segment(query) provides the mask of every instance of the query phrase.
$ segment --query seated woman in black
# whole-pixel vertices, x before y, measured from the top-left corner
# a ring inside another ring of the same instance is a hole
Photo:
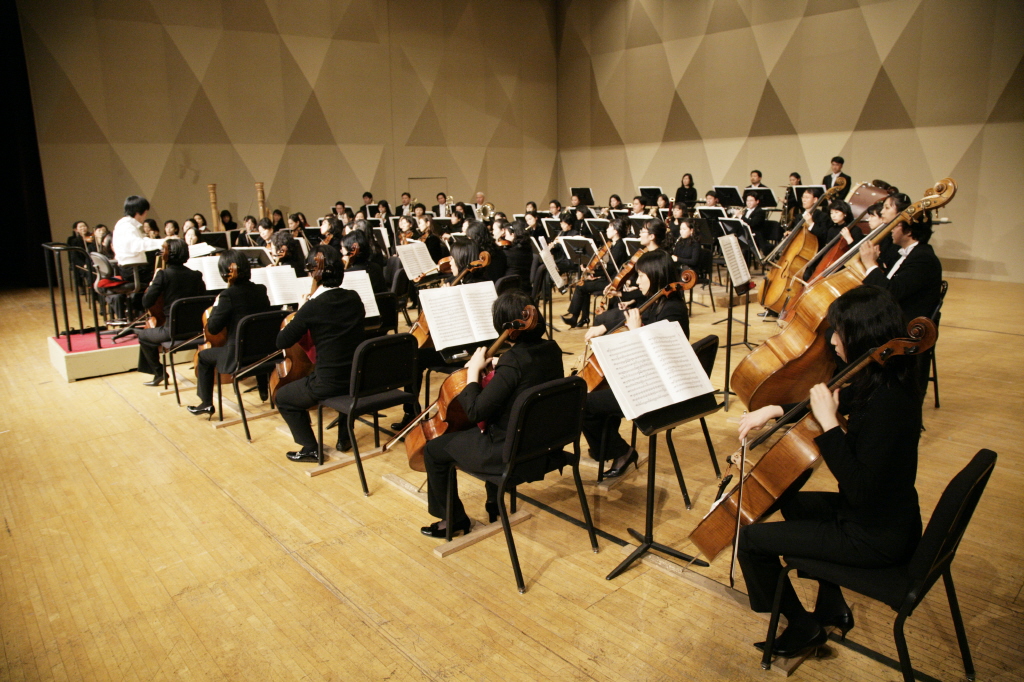
[[[814,439],[827,466],[838,482],[839,492],[798,492],[811,471],[797,480],[775,503],[785,521],[747,525],[740,530],[738,555],[753,611],[770,612],[782,568],[779,555],[797,556],[863,568],[882,567],[902,562],[912,554],[921,536],[922,523],[915,484],[921,423],[921,398],[914,379],[914,356],[894,356],[883,366],[871,363],[853,378],[852,384],[834,393],[821,383],[810,390],[810,408],[823,433]],[[845,362],[853,361],[872,348],[906,334],[901,310],[889,292],[872,286],[860,286],[835,299],[827,313],[828,324],[834,331],[830,339],[837,355]],[[838,585],[820,581],[814,612],[808,614],[787,579],[784,585],[780,608],[789,625],[775,641],[774,652],[788,658],[827,641],[823,626],[836,626],[845,634],[855,623]],[[785,412],[782,406],[767,406],[743,416],[739,427],[740,439]],[[848,429],[844,434],[836,414],[848,415]]]
[[[448,469],[453,462],[466,471],[488,474],[502,474],[506,463],[503,458],[504,443],[513,404],[520,394],[534,386],[563,376],[561,350],[556,342],[544,339],[544,326],[540,321],[532,331],[521,333],[511,348],[496,360],[494,374],[486,387],[481,387],[480,378],[492,361],[484,360],[485,348],[480,347],[467,364],[469,383],[457,399],[472,422],[487,422],[484,432],[475,426],[467,430],[443,435],[428,442],[424,454],[428,488],[428,512],[436,518],[445,519],[449,480]],[[500,296],[492,305],[492,320],[495,330],[500,330],[513,321],[522,317],[523,311],[532,302],[525,293],[514,289]],[[456,489],[453,513],[453,532],[468,533],[470,522]],[[496,486],[487,483],[486,510],[492,523],[497,517]],[[445,537],[445,520],[421,528],[423,535],[439,538]]]
[[[591,457],[615,460],[612,468],[603,475],[607,478],[621,476],[631,463],[637,464],[638,455],[621,436],[618,432],[623,414],[612,390],[598,390],[588,394],[584,416],[583,433],[591,449]],[[667,252],[659,249],[645,254],[636,262],[637,286],[645,299],[655,294],[672,282],[679,281],[678,273]],[[677,322],[688,338],[689,329],[686,305],[680,293],[674,293],[660,299],[641,315],[636,308],[625,311],[625,324],[631,330],[664,320]],[[605,334],[609,329],[599,325],[587,331],[586,340]],[[600,452],[603,431],[605,438],[605,452]]]
[[[680,272],[684,270],[692,270],[696,272],[700,258],[701,247],[694,236],[692,229],[688,220],[682,220],[679,226],[679,238],[676,242],[673,249],[672,258]]]
[[[619,194],[612,194],[609,198],[607,207],[600,212],[600,217],[604,219],[611,219],[611,210],[625,210],[626,208],[623,204]]]
[[[567,211],[561,213],[559,225],[560,229],[547,246],[554,260],[558,272],[562,274],[579,271],[580,267],[577,263],[567,257],[566,252],[562,245],[562,238],[579,236],[580,232],[574,213]],[[546,268],[542,264],[533,271],[532,291],[534,298],[538,300],[551,284],[551,277]],[[537,261],[542,263],[538,256]]]
[[[466,228],[466,236],[475,243],[481,252],[486,251],[490,256],[490,264],[481,271],[480,278],[490,281],[496,281],[506,274],[508,265],[505,253],[496,243],[489,228],[482,221],[471,221]]]
[[[837,236],[841,235],[848,247],[860,241],[863,236],[858,228],[856,236],[852,235],[849,229],[853,222],[852,210],[849,204],[842,200],[834,200],[828,204],[828,218],[817,222],[810,231],[818,238],[818,252],[805,268],[803,276],[805,281],[809,280],[822,257],[827,254],[825,250]]]
[[[271,240],[275,255],[278,259],[277,264],[283,266],[289,266],[294,269],[296,277],[305,277],[306,275],[304,254],[299,243],[288,230],[275,232]]]
[[[644,297],[635,284],[636,274],[634,273],[627,277],[621,285],[617,294],[606,290],[606,294],[610,294],[608,308],[605,312],[598,314],[595,323],[609,328],[617,325],[624,320],[624,311]],[[674,246],[674,238],[671,232],[663,222],[657,219],[653,219],[646,222],[645,226],[640,229],[639,236],[640,247],[647,252],[662,250],[670,254]],[[617,306],[615,302],[616,296],[618,300]]]
[[[432,260],[436,263],[442,258],[450,255],[449,250],[439,235],[435,231],[432,219],[428,216],[422,216],[417,219],[420,232]]]
[[[382,267],[370,259],[370,247],[366,232],[360,229],[354,229],[342,239],[341,250],[346,270],[357,271],[364,270],[369,277],[374,293],[381,293],[389,290],[384,278]]]
[[[611,243],[610,252],[611,259],[605,264],[605,268],[600,267],[582,283],[576,287],[567,314],[562,316],[562,320],[571,328],[589,326],[590,302],[591,295],[601,293],[610,282],[608,275],[614,276],[617,270],[627,259],[625,244],[622,240],[628,232],[628,222],[620,218],[611,221],[606,230],[606,238]]]
[[[504,239],[512,243],[504,251],[508,268],[505,275],[520,275],[520,288],[528,293],[531,289],[529,277],[533,256],[524,221],[518,220],[511,223],[506,223],[503,228],[504,232]]]

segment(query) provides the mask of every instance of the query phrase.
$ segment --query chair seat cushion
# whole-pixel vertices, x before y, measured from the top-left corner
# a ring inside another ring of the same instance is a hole
[[[363,414],[392,407],[402,404],[415,402],[416,396],[400,389],[396,389],[377,394],[361,397],[358,402],[358,411]],[[353,398],[347,395],[330,398],[320,401],[322,405],[335,410],[340,413],[347,414],[351,412],[353,404]]]
[[[862,568],[846,566],[818,560],[784,556],[787,565],[796,567],[800,573],[816,579],[821,579],[832,582],[886,604],[896,611],[900,609],[911,586],[911,581],[905,564],[884,568]]]
[[[557,451],[519,464],[508,480],[508,485],[518,485],[542,480],[548,472],[559,470],[573,463],[575,457],[572,453],[564,451]],[[500,483],[502,475],[490,475],[465,472],[479,479],[496,484]]]

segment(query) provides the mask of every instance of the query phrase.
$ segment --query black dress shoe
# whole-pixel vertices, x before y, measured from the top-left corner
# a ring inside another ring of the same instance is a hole
[[[339,440],[336,444],[336,450],[339,452],[347,452],[352,450],[352,443],[346,439],[347,440]]]
[[[167,378],[167,373],[155,375],[151,380],[143,383],[144,386],[160,386],[165,382]]]
[[[395,431],[400,431],[406,427],[417,415],[405,413],[400,421],[391,424],[391,429]]]
[[[318,450],[315,448],[308,450],[304,448],[298,452],[292,451],[286,453],[286,457],[291,461],[296,462],[319,462]]]
[[[631,453],[623,465],[609,470],[604,473],[604,478],[615,478],[621,476],[628,470],[628,466],[633,463],[638,469],[638,453],[633,449]]]
[[[421,528],[421,533],[429,537],[442,539],[447,537],[447,533],[445,528],[439,528],[440,522],[435,522],[428,526]],[[453,526],[453,536],[459,533],[468,534],[471,527],[471,520],[467,517]]]
[[[213,415],[215,411],[215,407],[212,404],[208,405],[188,406],[187,409],[191,414],[196,415]]]
[[[785,632],[777,638],[772,652],[774,656],[782,658],[796,658],[808,652],[808,650],[817,648],[826,644],[828,638],[825,630],[819,627],[815,633],[808,638],[796,641],[786,641]],[[754,647],[763,652],[767,642],[759,642],[754,644]]]
[[[822,628],[829,627],[833,627],[839,630],[841,634],[841,639],[845,640],[847,632],[853,628],[855,624],[853,615],[851,610],[847,607],[843,612],[828,616],[821,616],[815,612],[812,615]]]
[[[258,391],[261,402],[266,402],[269,397],[269,387],[258,386]]]
[[[485,504],[485,509],[488,515],[489,523],[494,523],[499,517],[499,508],[496,502],[487,501]]]

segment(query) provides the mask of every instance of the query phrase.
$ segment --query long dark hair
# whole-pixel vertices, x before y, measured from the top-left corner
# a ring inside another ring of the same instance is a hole
[[[476,244],[480,251],[487,251],[493,253],[498,252],[498,247],[491,232],[483,222],[479,221],[471,221],[465,231],[466,236]]]
[[[843,212],[844,218],[842,225],[850,225],[854,219],[851,207],[846,201],[839,199],[831,201],[828,207],[829,211],[837,210]]]
[[[650,282],[650,289],[647,293],[648,296],[653,295],[673,282],[680,281],[679,273],[667,251],[659,249],[655,251],[646,253],[637,260],[636,269],[646,275]],[[678,291],[671,295],[679,298]]]
[[[524,309],[533,303],[531,297],[520,289],[512,289],[504,293],[496,299],[492,305],[492,324],[496,332],[502,332],[504,327],[513,321],[520,318]],[[519,333],[516,342],[528,342],[542,340],[545,332],[545,327],[543,323],[543,318],[539,318],[537,324],[533,330]]]
[[[848,361],[853,362],[869,351],[895,338],[905,337],[907,333],[904,315],[897,302],[889,291],[872,285],[862,285],[843,294],[830,305],[827,314],[827,322],[843,342]],[[872,363],[858,373],[851,383],[854,408],[861,406],[880,385],[894,386],[901,385],[915,392],[919,392],[914,377],[916,356],[894,356],[888,360],[884,366]]]
[[[650,234],[654,237],[655,244],[661,249],[669,251],[673,248],[675,241],[675,236],[665,223],[659,219],[648,220],[645,227]]]
[[[450,249],[450,253],[454,264],[460,273],[466,270],[469,264],[473,261],[478,260],[480,253],[480,248],[474,241],[465,241],[453,243]],[[475,273],[469,273],[463,277],[463,281],[472,280]]]

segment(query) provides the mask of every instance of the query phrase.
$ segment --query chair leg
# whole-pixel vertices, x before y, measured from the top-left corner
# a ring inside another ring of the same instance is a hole
[[[374,437],[375,447],[380,447],[380,437],[379,412],[374,411],[373,415],[374,431]]]
[[[579,470],[578,457],[572,468],[574,481],[580,501],[586,526],[594,553],[598,553],[599,550],[595,531],[588,503],[585,495]]]
[[[909,614],[901,610],[894,621],[893,630],[895,643],[898,653],[901,671],[905,682],[914,682],[914,673],[910,658],[903,627],[906,619]]]
[[[931,351],[931,372],[932,380],[934,383],[934,404],[936,409],[940,408],[939,387],[936,356],[934,348]]]
[[[232,382],[235,395],[238,405],[246,438],[250,443],[252,440],[247,422],[246,411],[242,399],[237,377],[235,375]]]
[[[322,466],[324,463],[324,440],[323,433],[324,429],[323,420],[323,405],[318,403],[317,417],[318,421],[317,444],[318,465]]]
[[[424,385],[424,394],[423,405],[430,405],[431,403],[429,396],[430,396],[430,378],[431,372],[429,368],[424,370],[424,374],[425,374],[423,383]]]
[[[365,496],[369,496],[368,488],[354,432],[354,424],[356,416],[354,411],[348,414],[346,422],[356,464],[362,488]],[[339,429],[342,427],[339,423]]]
[[[526,589],[513,537],[507,508],[504,501],[505,483],[503,480],[499,486],[497,497],[497,502],[500,516],[513,568],[518,590],[520,594],[525,593]],[[513,502],[514,504],[515,497],[513,488]]]
[[[215,382],[217,387],[218,409],[219,421],[223,421],[224,418],[223,413],[222,388],[222,384],[220,380],[220,373],[215,371]]]
[[[510,499],[510,503],[509,507],[512,514],[515,514],[517,511],[517,494],[516,486],[512,486],[510,493],[509,491]]]
[[[708,446],[709,455],[717,478],[721,479],[721,473],[714,448],[706,422],[705,418],[701,417],[700,422],[707,446]]]
[[[951,574],[951,570],[948,564],[943,574],[943,578],[952,617],[963,661],[966,678],[972,682],[975,680],[975,672],[967,638]]]
[[[780,610],[783,587],[793,567],[787,567],[780,573],[773,602],[773,607],[767,634],[764,651],[762,658],[761,665],[762,669],[769,670],[771,666],[771,661],[780,614]]]
[[[691,503],[678,460],[677,454],[675,450],[672,434],[673,429],[669,429],[666,434],[666,441],[682,495],[683,495],[685,505],[688,510],[692,509]]]
[[[710,281],[710,276],[706,287],[710,300],[713,313],[716,313],[715,303]]]
[[[412,323],[410,317],[406,308],[403,308],[401,312],[402,312],[406,321],[407,327],[411,327]]]
[[[163,369],[164,379],[163,381],[164,385],[164,391],[169,387],[167,372],[168,362],[168,356],[165,350],[161,348],[161,365]],[[173,353],[170,358],[173,360]]]
[[[172,361],[170,366],[171,370],[171,374],[173,382],[177,404],[180,406],[181,404],[179,389],[176,374],[176,370],[173,363],[173,354],[171,356]]]

